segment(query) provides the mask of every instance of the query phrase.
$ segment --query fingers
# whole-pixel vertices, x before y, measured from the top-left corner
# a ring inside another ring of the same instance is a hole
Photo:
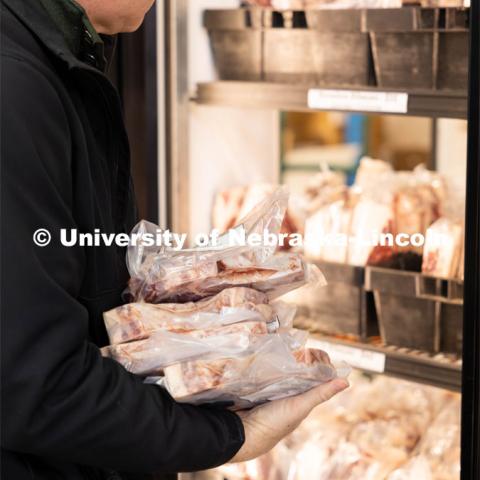
[[[349,382],[345,379],[337,378],[327,383],[314,388],[303,394],[297,397],[301,403],[306,412],[310,412],[316,406],[327,401],[337,394],[349,387]]]

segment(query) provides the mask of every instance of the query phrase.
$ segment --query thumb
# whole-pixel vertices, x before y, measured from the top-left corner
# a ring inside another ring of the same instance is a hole
[[[309,412],[318,405],[327,401],[340,392],[346,389],[349,385],[348,381],[342,378],[338,378],[326,383],[318,386],[302,394],[297,397],[302,404],[302,408]]]

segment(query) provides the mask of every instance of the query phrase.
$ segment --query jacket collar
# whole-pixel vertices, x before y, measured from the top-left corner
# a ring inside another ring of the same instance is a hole
[[[105,59],[103,42],[97,42],[84,23],[85,13],[78,5],[77,15],[72,10],[69,18],[73,29],[79,29],[75,33],[82,39],[77,42],[85,42],[82,46],[83,50],[76,51],[75,45],[68,41],[69,36],[65,36],[60,27],[56,24],[42,4],[43,0],[1,0],[17,17],[34,34],[53,55],[64,63],[70,69],[77,68],[104,72],[108,63]]]
[[[84,9],[77,3],[73,0],[40,0],[40,1],[61,32],[70,49],[76,57],[81,59],[84,54],[92,50],[92,46],[96,44],[101,46],[103,42],[95,30],[88,18]]]

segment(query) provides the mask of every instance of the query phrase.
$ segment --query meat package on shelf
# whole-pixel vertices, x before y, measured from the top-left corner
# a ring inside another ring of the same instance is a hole
[[[460,396],[442,390],[380,376],[371,381],[355,372],[350,377],[351,388],[317,408],[301,426],[268,454],[249,462],[221,467],[217,470],[207,472],[199,478],[238,480],[460,480]]]
[[[283,294],[307,284],[322,285],[325,281],[319,269],[305,263],[299,255],[291,253],[277,253],[272,245],[230,245],[223,236],[217,245],[180,251],[164,247],[151,246],[141,241],[129,248],[127,257],[131,278],[126,295],[130,302],[103,314],[111,345],[103,349],[103,354],[117,361],[133,373],[147,377],[146,381],[167,389],[176,400],[190,403],[231,402],[234,408],[242,408],[273,399],[294,395],[337,377],[348,375],[350,369],[345,365],[334,366],[325,352],[306,348],[307,333],[292,328],[296,308],[277,299]],[[277,189],[248,211],[235,228],[244,230],[247,236],[254,233],[278,234],[283,224],[289,195],[284,189]],[[158,226],[142,222],[135,229],[136,236],[157,231]]]
[[[445,278],[463,278],[463,229],[464,201],[442,175],[419,166],[414,171],[396,171],[386,162],[365,157],[361,160],[354,184],[348,187],[343,176],[335,172],[325,171],[312,176],[303,193],[291,196],[282,230],[287,233],[299,233],[303,235],[303,247],[306,257],[313,260],[361,266],[369,265],[402,270],[414,271]],[[234,224],[253,200],[259,201],[276,188],[272,185],[255,184],[248,187],[235,187],[218,193],[214,201],[213,214],[213,226],[224,232]]]
[[[428,227],[441,217],[447,194],[446,183],[440,175],[420,167],[411,172],[395,172],[387,162],[365,158],[361,161],[353,186],[346,189],[344,198],[324,204],[321,208],[311,214],[306,222],[305,232],[309,241],[306,245],[306,254],[320,260],[331,261],[359,266],[372,265],[420,271],[423,242],[416,243],[416,235],[424,236]],[[342,237],[348,239],[333,255],[328,241],[323,243],[316,238],[333,239]]]

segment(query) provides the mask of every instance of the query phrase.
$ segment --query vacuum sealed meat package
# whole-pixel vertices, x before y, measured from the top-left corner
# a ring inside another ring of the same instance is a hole
[[[279,276],[289,281],[286,275],[304,275],[306,281],[306,272],[298,257],[290,269],[283,259],[269,262],[277,247],[276,242],[258,242],[255,246],[248,242],[254,235],[276,239],[283,222],[288,202],[288,194],[285,189],[279,188],[252,209],[239,222],[232,232],[228,232],[207,246],[180,250],[171,248],[150,246],[150,242],[141,241],[149,235],[154,235],[159,227],[142,221],[133,231],[139,240],[127,250],[127,263],[131,276],[127,296],[130,301],[145,301],[149,303],[179,302],[194,301],[217,293],[225,288],[237,286],[255,286],[256,282],[261,282],[275,275],[274,282]]]
[[[419,444],[414,457],[389,475],[388,480],[416,480],[420,478],[427,480],[458,480],[460,476],[460,420],[461,406],[459,397],[452,397],[443,407],[438,415],[429,427]]]
[[[129,300],[133,302],[143,301],[149,303],[177,302],[181,303],[199,300],[216,294],[227,288],[238,287],[247,287],[267,293],[269,299],[273,299],[308,282],[324,282],[323,276],[315,266],[306,265],[299,255],[291,253],[274,253],[277,247],[275,242],[260,242],[254,246],[246,242],[231,246],[231,238],[229,232],[220,238],[215,246],[193,248],[188,250],[158,249],[143,246],[142,242],[129,248],[127,260],[131,277],[127,294]],[[280,232],[288,202],[288,194],[283,188],[279,188],[251,210],[235,228],[236,235],[248,239],[257,234],[262,240],[266,234],[272,239]],[[141,223],[136,229],[137,234],[144,234],[153,229],[151,224]]]
[[[215,274],[196,282],[188,281],[184,283],[173,285],[163,294],[164,281],[147,284],[143,290],[144,300],[155,303],[165,297],[172,301],[179,302],[204,298],[215,294],[226,288],[239,287],[248,287],[266,293],[269,299],[274,299],[289,291],[316,280],[323,282],[322,277],[317,272],[316,267],[307,265],[299,255],[277,253],[260,265],[248,268],[226,267],[221,266]]]
[[[140,375],[153,375],[161,373],[166,366],[173,364],[198,358],[214,358],[220,356],[233,355],[248,351],[257,337],[268,333],[266,323],[262,321],[243,321],[245,322],[204,330],[195,330],[185,333],[176,333],[165,330],[159,330],[152,333],[148,339],[105,347],[102,351],[104,355],[114,359],[125,367],[128,371]]]
[[[259,318],[268,322],[274,320],[273,309],[267,305],[267,297],[264,293],[248,288],[239,287],[224,290],[214,296],[198,302],[189,302],[181,304],[158,304],[138,303],[126,304],[104,313],[104,320],[111,345],[145,338],[153,331],[160,329],[168,329],[172,331],[187,331],[200,328],[210,328],[240,321],[244,318],[252,320],[252,311],[257,311]]]
[[[310,258],[319,259],[330,262],[345,263],[347,259],[348,245],[348,238],[352,214],[351,206],[346,201],[342,200],[330,204],[321,208],[313,215],[307,219],[305,227],[305,254]]]
[[[415,480],[419,479],[426,480],[433,480],[431,469],[427,459],[423,456],[417,456],[409,460],[405,465],[389,474],[387,480]],[[458,480],[459,476],[455,477],[450,480]]]
[[[458,272],[458,266],[461,261],[463,238],[463,227],[461,222],[452,220],[444,216],[432,224],[427,230],[424,249],[422,268],[422,272],[429,275],[447,278],[454,278]]]
[[[212,214],[212,227],[223,233],[241,223],[242,218],[246,218],[254,207],[266,199],[277,191],[278,187],[273,184],[257,183],[248,186],[239,186],[220,191],[216,195],[213,203]],[[305,203],[302,196],[292,194],[289,198],[288,204],[280,231],[282,233],[290,234],[298,232],[303,233],[303,227],[305,219]],[[288,249],[286,245],[283,248]]]
[[[215,360],[200,360],[181,363],[167,367],[164,371],[165,376],[161,383],[177,401],[196,404],[223,401],[233,402],[235,408],[244,408],[271,400],[282,398],[300,393],[340,376],[348,376],[349,368],[342,364],[337,370],[331,363],[326,353],[318,350],[304,348],[306,335],[299,332],[301,337],[295,338],[295,334],[284,335],[278,334],[265,336],[255,350],[242,355],[219,358]]]
[[[293,305],[278,300],[268,304],[268,298],[264,293],[251,289],[240,287],[224,290],[215,296],[196,302],[190,302],[183,304],[159,304],[137,303],[126,304],[104,313],[104,320],[109,338],[112,345],[145,339],[158,330],[167,330],[174,333],[185,333],[195,330],[212,328],[247,321],[265,321],[268,332],[272,333],[281,328],[291,328],[296,309]]]

